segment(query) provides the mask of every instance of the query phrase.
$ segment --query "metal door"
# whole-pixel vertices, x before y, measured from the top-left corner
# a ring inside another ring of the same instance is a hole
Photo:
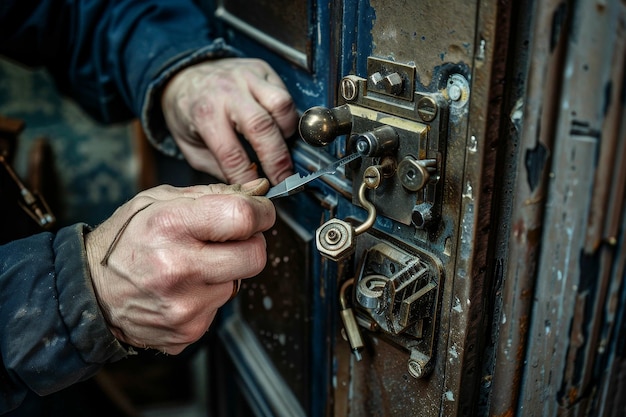
[[[623,359],[622,330],[623,228],[624,154],[624,3],[616,1],[415,1],[215,0],[203,4],[216,32],[247,54],[267,59],[282,76],[303,115],[301,136],[293,139],[292,150],[297,172],[308,173],[351,153],[363,154],[337,173],[317,179],[305,192],[277,201],[278,222],[268,235],[268,267],[259,277],[246,281],[238,298],[224,309],[218,332],[223,351],[214,352],[214,402],[216,415],[337,416],[612,415],[623,404],[611,398]]]

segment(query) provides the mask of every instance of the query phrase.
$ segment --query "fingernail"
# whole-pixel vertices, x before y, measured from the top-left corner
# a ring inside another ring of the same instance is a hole
[[[269,181],[264,178],[259,178],[248,182],[242,185],[241,192],[248,195],[257,196],[266,194],[266,193],[269,188]]]

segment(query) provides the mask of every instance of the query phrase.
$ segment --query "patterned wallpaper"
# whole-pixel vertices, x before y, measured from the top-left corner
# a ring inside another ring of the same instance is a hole
[[[25,69],[0,59],[0,114],[26,121],[26,128],[20,137],[19,147],[15,162],[15,169],[24,179],[27,163],[27,153],[36,139],[44,136],[49,138],[56,160],[56,168],[60,184],[58,196],[64,208],[62,213],[55,213],[63,225],[82,221],[94,226],[107,218],[117,207],[136,193],[137,161],[130,124],[104,126],[95,122],[73,102],[58,95],[51,79],[45,71]]]

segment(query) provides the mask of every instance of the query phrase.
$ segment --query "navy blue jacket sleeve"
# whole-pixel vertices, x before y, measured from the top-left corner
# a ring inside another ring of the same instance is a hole
[[[135,116],[140,118],[150,139],[165,152],[171,154],[175,152],[175,147],[166,129],[160,109],[160,93],[165,82],[178,70],[201,60],[236,55],[235,51],[219,40],[212,40],[204,15],[191,0],[3,0],[0,4],[0,54],[29,66],[45,66],[54,77],[60,90],[71,96],[89,113],[98,120],[106,122],[120,121]]]
[[[103,364],[120,359],[129,353],[114,337],[107,327],[98,305],[91,281],[84,243],[84,235],[88,230],[87,226],[79,224],[59,230],[57,234],[43,233],[0,246],[0,350],[0,357],[4,366],[0,370],[0,414],[20,405],[28,390],[44,395],[54,392],[94,375]]]

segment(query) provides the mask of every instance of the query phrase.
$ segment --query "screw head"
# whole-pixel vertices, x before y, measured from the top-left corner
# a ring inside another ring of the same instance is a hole
[[[365,169],[363,176],[363,180],[369,189],[373,189],[378,188],[381,182],[382,176],[380,170],[374,166],[370,166]]]
[[[462,95],[462,89],[458,86],[453,84],[449,86],[447,90],[449,98],[454,101],[459,101]]]
[[[333,245],[340,241],[342,237],[341,233],[335,228],[330,228],[326,233],[324,237],[325,237],[326,243]]]
[[[358,87],[355,81],[348,77],[342,79],[340,86],[340,91],[342,96],[344,100],[349,101],[354,100],[357,96],[358,91]]]
[[[408,371],[411,376],[415,378],[422,378],[429,374],[432,370],[432,363],[430,357],[421,352],[417,350],[412,350],[410,357],[408,361]]]
[[[438,109],[437,103],[430,97],[423,97],[418,101],[417,106],[417,112],[421,119],[426,122],[430,122],[434,120],[437,115]]]
[[[424,370],[422,365],[419,361],[412,359],[410,359],[408,363],[408,371],[411,376],[417,379],[422,377],[423,375]]]

